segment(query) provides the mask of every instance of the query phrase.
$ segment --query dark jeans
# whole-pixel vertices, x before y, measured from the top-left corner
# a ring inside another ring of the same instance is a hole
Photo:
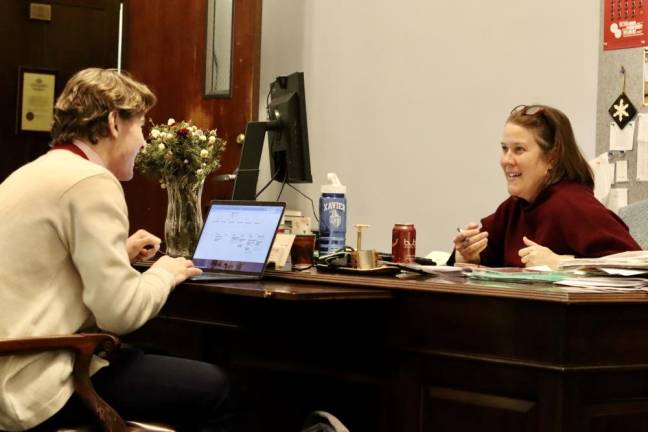
[[[162,422],[170,424],[182,431],[221,431],[222,415],[219,410],[229,391],[229,382],[223,371],[215,365],[187,359],[148,354],[129,346],[124,346],[111,356],[109,366],[100,370],[91,379],[98,394],[126,420]],[[57,425],[93,421],[93,417],[75,394],[60,411],[36,429],[38,431],[51,431]]]

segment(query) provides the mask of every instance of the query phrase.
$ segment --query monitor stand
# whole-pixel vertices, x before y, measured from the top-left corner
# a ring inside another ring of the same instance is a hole
[[[246,127],[244,143],[241,152],[241,156],[232,195],[232,200],[255,200],[259,171],[260,162],[266,131],[280,128],[280,122],[276,120],[273,121],[249,122]]]

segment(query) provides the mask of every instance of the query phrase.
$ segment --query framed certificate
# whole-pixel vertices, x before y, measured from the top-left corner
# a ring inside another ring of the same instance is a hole
[[[34,68],[20,67],[18,77],[17,132],[35,132],[50,133],[53,120],[53,113],[55,100],[56,78],[57,74],[56,71]]]

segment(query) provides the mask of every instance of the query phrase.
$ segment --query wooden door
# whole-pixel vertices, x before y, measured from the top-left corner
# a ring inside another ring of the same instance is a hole
[[[18,88],[19,67],[28,67],[56,72],[56,97],[60,93],[65,83],[76,71],[90,66],[117,67],[119,15],[120,0],[40,0],[36,1],[16,0],[2,0],[0,11],[0,47],[3,57],[0,67],[0,94],[4,98],[0,110],[0,181],[4,180],[12,171],[47,151],[50,138],[49,133],[17,132]],[[36,3],[42,5],[51,12],[51,21],[30,18],[30,5]]]
[[[203,194],[203,204],[213,199],[230,197],[233,184],[229,182],[218,182],[214,179],[217,174],[232,173],[238,165],[241,147],[236,141],[237,135],[244,132],[247,122],[257,119],[260,58],[261,21],[261,0],[234,0],[234,19],[232,27],[232,73],[231,96],[223,98],[204,97],[207,0],[124,0],[124,68],[151,88],[158,97],[158,104],[148,113],[155,123],[165,122],[170,117],[178,120],[192,120],[201,128],[217,128],[219,135],[227,141],[227,147],[221,161],[221,168],[206,179]],[[129,208],[131,231],[144,228],[162,237],[166,210],[167,196],[157,182],[136,174],[135,178],[124,186]]]

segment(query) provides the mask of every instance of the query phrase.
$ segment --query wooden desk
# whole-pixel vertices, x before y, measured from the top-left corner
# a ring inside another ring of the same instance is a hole
[[[196,356],[223,364],[233,370],[246,372],[261,383],[260,406],[268,408],[258,416],[264,431],[298,430],[297,421],[310,409],[328,409],[350,425],[351,431],[648,431],[648,295],[641,293],[575,293],[549,285],[478,283],[459,278],[435,278],[424,280],[398,280],[394,278],[271,273],[265,281],[254,283],[185,284],[174,291],[157,322],[199,325],[202,330],[197,338],[195,327],[181,342],[200,347]],[[166,341],[175,338],[167,329]]]

